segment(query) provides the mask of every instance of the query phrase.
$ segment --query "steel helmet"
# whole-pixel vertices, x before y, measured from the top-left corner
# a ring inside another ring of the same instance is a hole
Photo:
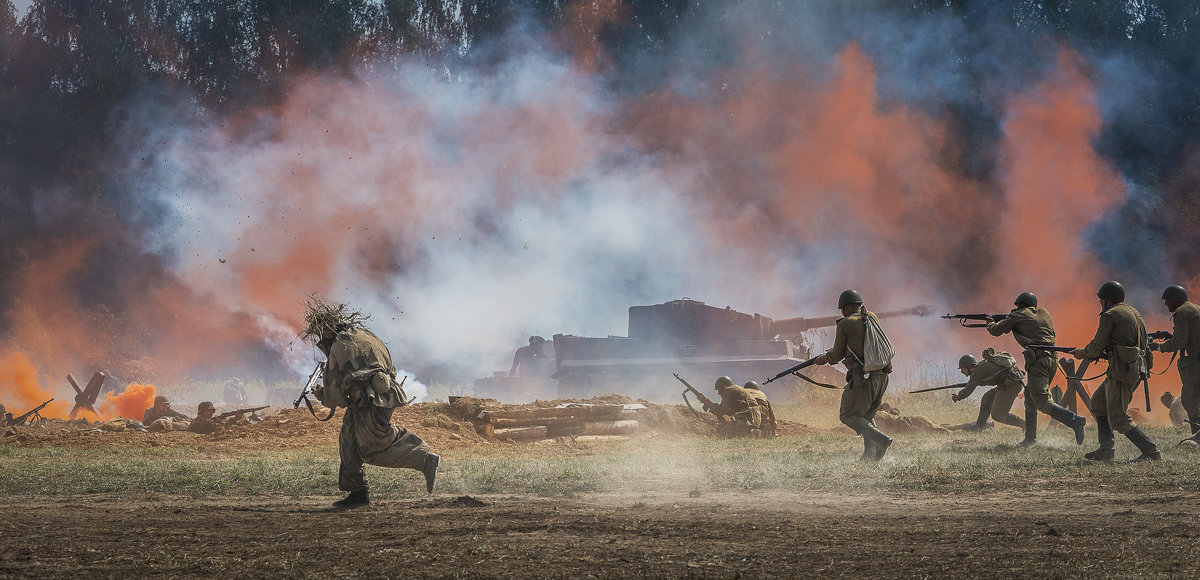
[[[969,354],[965,354],[960,357],[958,364],[958,368],[963,369],[969,369],[977,364],[977,359],[973,355]]]
[[[1188,299],[1187,291],[1181,286],[1177,285],[1172,285],[1165,289],[1162,295],[1162,300],[1170,302],[1186,302]]]
[[[1119,282],[1113,281],[1103,283],[1098,290],[1097,295],[1101,300],[1117,303],[1125,301],[1125,289]]]
[[[735,384],[730,377],[726,376],[722,376],[716,379],[714,387],[718,390],[720,390],[729,387]]]
[[[863,301],[861,296],[855,289],[847,289],[840,294],[838,301],[838,309],[841,309],[850,304],[856,303],[861,304]]]
[[[1026,291],[1017,296],[1014,301],[1014,305],[1023,304],[1036,307],[1038,304],[1037,298],[1034,293]]]
[[[761,390],[760,384],[752,380],[745,383],[744,386],[745,389],[750,389]]]

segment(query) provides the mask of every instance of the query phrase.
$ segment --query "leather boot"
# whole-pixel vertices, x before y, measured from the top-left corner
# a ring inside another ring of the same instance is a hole
[[[1160,454],[1155,444],[1144,432],[1139,426],[1124,434],[1142,453],[1138,457],[1129,461],[1130,463],[1151,460],[1160,460]]]
[[[891,438],[879,431],[867,419],[860,417],[856,417],[850,421],[849,426],[863,437],[864,441],[864,459],[871,461],[879,461],[884,455],[892,442]],[[868,448],[872,452],[868,455]]]
[[[1017,427],[1023,430],[1026,426],[1025,420],[1012,413],[1008,413],[1005,418],[998,421],[998,422],[1009,425]]]
[[[981,404],[979,412],[976,422],[973,424],[965,426],[963,430],[968,431],[977,432],[985,430],[987,426],[987,421],[991,413],[991,404]]]
[[[422,471],[425,477],[427,492],[431,495],[434,488],[437,469],[440,462],[440,456],[434,453],[430,453],[426,456],[425,465]]]
[[[1069,410],[1056,404],[1052,404],[1049,415],[1054,419],[1073,429],[1078,446],[1083,444],[1085,435],[1084,428],[1086,424],[1086,418],[1075,414]]]
[[[333,503],[333,507],[339,509],[352,509],[369,505],[370,504],[369,491],[363,490],[350,492],[348,496],[343,499]]]
[[[1023,440],[1016,445],[1020,447],[1029,447],[1036,444],[1037,436],[1037,425],[1038,419],[1036,410],[1026,410],[1025,415],[1025,436]]]
[[[1107,416],[1100,416],[1095,418],[1098,433],[1099,447],[1097,450],[1085,454],[1085,459],[1096,461],[1113,461],[1115,457],[1115,434],[1111,427]]]
[[[864,447],[863,454],[860,456],[859,461],[872,461],[875,454],[875,445],[873,440],[866,436],[862,436]]]

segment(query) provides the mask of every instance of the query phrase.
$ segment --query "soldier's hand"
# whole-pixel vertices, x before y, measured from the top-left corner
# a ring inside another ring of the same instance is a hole
[[[952,401],[954,402],[958,402],[959,400],[959,398],[957,394],[956,393],[952,393],[951,396]]]
[[[1157,343],[1151,342],[1149,343],[1148,344],[1148,350],[1153,351],[1158,351],[1159,346]]]

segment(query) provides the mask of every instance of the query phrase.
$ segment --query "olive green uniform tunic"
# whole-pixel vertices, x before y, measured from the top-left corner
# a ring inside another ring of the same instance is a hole
[[[998,422],[1011,424],[1008,415],[1014,402],[1024,386],[1024,372],[1016,367],[1015,360],[1005,351],[991,358],[984,357],[971,371],[967,385],[956,394],[959,400],[964,399],[972,394],[978,386],[995,386],[981,398],[981,406],[991,406],[991,417]],[[1006,360],[1011,363],[1007,365],[1001,363]]]
[[[721,401],[714,408],[710,409],[714,414],[729,416],[731,420],[719,426],[719,433],[724,436],[744,436],[751,435],[753,430],[758,430],[761,426],[761,414],[757,402],[748,390],[735,384],[720,390]]]
[[[1017,343],[1024,348],[1031,344],[1054,345],[1056,340],[1052,317],[1045,308],[1027,306],[1013,309],[1005,319],[999,322],[988,323],[987,330],[992,336],[999,336],[1011,332]],[[1025,407],[1027,411],[1037,410],[1047,414],[1051,414],[1052,402],[1049,390],[1049,386],[1057,371],[1058,366],[1056,353],[1039,350],[1031,350],[1026,348],[1023,352],[1027,382],[1025,389]]]
[[[1098,330],[1092,341],[1082,349],[1085,358],[1100,358],[1104,353],[1109,356],[1109,364],[1105,379],[1092,396],[1090,410],[1097,418],[1106,416],[1113,430],[1125,434],[1137,427],[1127,411],[1144,369],[1143,353],[1147,345],[1147,337],[1143,319],[1133,307],[1121,302],[1104,309],[1100,314]]]
[[[1189,301],[1176,309],[1172,315],[1173,327],[1172,338],[1161,343],[1158,349],[1162,352],[1178,352],[1177,368],[1181,381],[1181,399],[1182,405],[1194,432],[1200,427],[1200,307]]]
[[[843,363],[847,369],[846,380],[847,384],[842,393],[839,411],[839,420],[844,424],[850,425],[851,420],[856,417],[862,417],[874,426],[873,418],[878,410],[888,385],[888,376],[893,370],[890,362],[883,370],[868,372],[864,371],[862,364],[866,331],[865,316],[876,316],[864,307],[860,307],[859,311],[841,319],[836,323],[834,344],[830,350],[826,352],[826,360],[831,364]]]
[[[389,351],[379,338],[367,329],[339,332],[329,349],[319,399],[328,406],[345,406],[346,410],[339,436],[339,489],[350,492],[369,491],[363,463],[382,467],[405,468],[423,470],[429,451],[428,445],[417,436],[391,423],[391,417],[396,408],[407,402],[395,379],[396,371]]]

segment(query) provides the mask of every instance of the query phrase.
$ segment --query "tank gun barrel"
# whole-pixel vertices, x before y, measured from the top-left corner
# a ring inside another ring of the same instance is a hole
[[[772,321],[769,331],[770,336],[779,335],[795,334],[809,330],[834,326],[841,316],[830,316],[826,317],[808,318],[803,317],[791,318]],[[904,316],[915,316],[928,317],[932,311],[932,305],[919,305],[907,309],[876,313],[879,318],[886,318]]]

